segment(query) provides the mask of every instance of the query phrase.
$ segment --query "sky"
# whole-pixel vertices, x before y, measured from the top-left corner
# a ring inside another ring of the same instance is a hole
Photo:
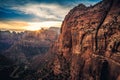
[[[52,27],[61,27],[62,21],[63,21],[65,16],[70,10],[71,9],[81,3],[85,4],[86,6],[93,5],[97,3],[102,0],[0,0],[0,30],[13,30],[17,31],[30,30],[37,30],[41,28],[41,27],[45,28]]]

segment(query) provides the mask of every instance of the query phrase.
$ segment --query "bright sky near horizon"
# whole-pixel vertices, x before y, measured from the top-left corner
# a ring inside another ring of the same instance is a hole
[[[65,16],[69,11],[71,9],[75,6],[81,3],[85,4],[86,5],[91,5],[95,4],[100,1],[102,0],[0,0],[0,30],[15,30],[19,31],[20,29],[20,31],[25,30],[37,30],[41,28],[42,27],[52,27],[50,26],[56,27],[60,27],[63,20]]]

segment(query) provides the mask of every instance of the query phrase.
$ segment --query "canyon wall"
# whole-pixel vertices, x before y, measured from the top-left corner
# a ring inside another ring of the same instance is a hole
[[[62,24],[61,31],[60,35],[58,39],[55,43],[52,49],[52,54],[56,55],[55,56],[54,61],[54,65],[52,68],[56,76],[61,76],[61,80],[120,80],[120,1],[118,0],[104,0],[93,6],[86,7],[85,5],[81,4],[80,4],[71,10],[70,11],[66,16]]]

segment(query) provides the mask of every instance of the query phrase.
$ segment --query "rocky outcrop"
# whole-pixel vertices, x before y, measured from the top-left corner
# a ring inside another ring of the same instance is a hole
[[[60,77],[61,79],[62,80],[119,80],[120,78],[120,34],[120,8],[120,1],[118,0],[104,0],[93,6],[87,7],[85,5],[81,4],[72,9],[66,16],[63,22],[60,35],[59,38],[54,45],[53,49],[52,54],[55,54],[53,70],[55,75]]]

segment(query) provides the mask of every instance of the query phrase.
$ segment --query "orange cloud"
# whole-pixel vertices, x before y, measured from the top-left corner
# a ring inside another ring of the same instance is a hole
[[[21,31],[25,30],[26,26],[28,26],[28,23],[23,21],[0,21],[0,29],[3,30],[16,30]]]
[[[52,21],[38,22],[32,22],[18,21],[0,21],[0,30],[6,30],[19,31],[32,30],[32,31],[41,29],[42,28],[56,27],[60,27],[62,23],[63,22],[57,21]]]

